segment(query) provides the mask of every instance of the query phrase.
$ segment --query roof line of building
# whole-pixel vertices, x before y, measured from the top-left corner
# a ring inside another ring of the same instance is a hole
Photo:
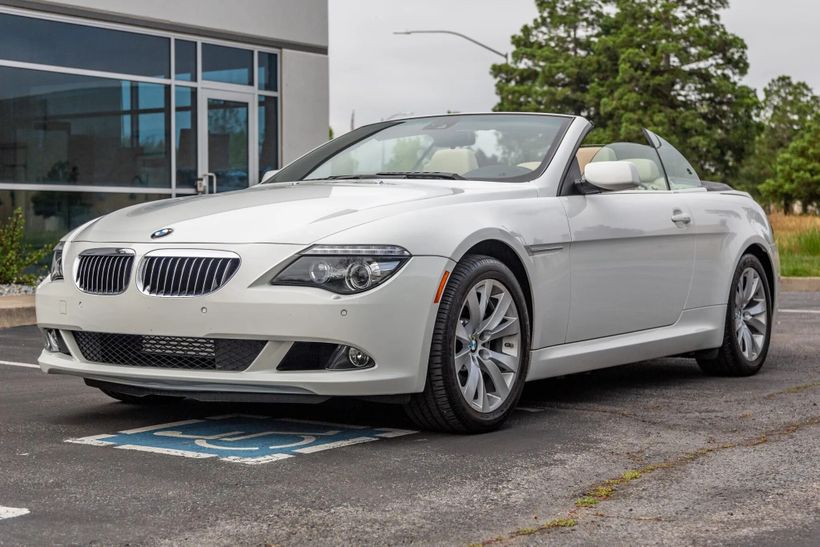
[[[328,47],[319,45],[285,40],[271,39],[254,35],[224,31],[200,26],[175,23],[151,18],[138,17],[94,9],[62,5],[36,0],[0,0],[0,5],[49,13],[66,16],[78,17],[112,23],[139,27],[174,33],[185,34],[221,40],[241,42],[250,45],[328,55]]]

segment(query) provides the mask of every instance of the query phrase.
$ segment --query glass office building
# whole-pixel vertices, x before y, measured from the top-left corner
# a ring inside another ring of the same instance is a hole
[[[222,192],[245,188],[258,182],[261,175],[323,141],[327,133],[327,80],[326,31],[310,44],[236,32],[237,40],[224,27],[208,29],[163,23],[155,25],[143,14],[104,13],[59,2],[56,10],[35,10],[4,6],[0,1],[0,221],[21,206],[27,219],[27,238],[34,243],[55,240],[69,230],[93,218],[119,208],[151,200],[195,194],[199,191]],[[186,0],[191,9],[256,7],[256,2],[215,3]],[[283,90],[288,77],[282,58],[294,74],[292,105]],[[310,2],[320,15],[326,17],[326,2]],[[244,30],[225,12],[226,26]],[[290,126],[283,125],[283,115],[292,116]],[[308,86],[310,93],[299,93],[300,86]]]

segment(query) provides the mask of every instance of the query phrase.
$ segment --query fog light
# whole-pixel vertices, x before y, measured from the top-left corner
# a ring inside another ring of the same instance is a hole
[[[44,329],[44,345],[46,350],[50,352],[57,353],[62,352],[61,338],[58,331],[54,329]]]
[[[353,366],[357,368],[364,368],[371,364],[371,360],[370,356],[357,348],[351,346],[348,351],[348,359]]]

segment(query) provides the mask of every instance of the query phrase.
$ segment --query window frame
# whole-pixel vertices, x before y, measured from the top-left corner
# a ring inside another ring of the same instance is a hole
[[[133,25],[94,20],[85,18],[0,5],[0,13],[36,19],[166,38],[170,39],[169,58],[169,78],[162,78],[122,73],[16,61],[4,59],[0,51],[0,66],[128,81],[170,85],[170,100],[167,113],[170,117],[170,138],[167,143],[167,152],[170,157],[170,178],[168,187],[149,188],[126,186],[70,185],[54,184],[37,184],[22,182],[0,182],[0,190],[12,190],[135,193],[145,193],[173,197],[196,194],[196,189],[177,188],[177,162],[175,145],[176,133],[176,87],[196,88],[198,96],[205,90],[239,91],[253,96],[251,101],[257,105],[261,96],[276,97],[278,110],[277,142],[279,167],[281,167],[283,149],[282,142],[282,49],[200,35],[150,29]],[[251,84],[245,85],[216,82],[202,79],[202,47],[204,43],[252,51]],[[177,39],[196,43],[196,77],[194,81],[176,79],[176,43]],[[277,57],[277,91],[258,89],[258,65],[260,52],[272,54]],[[249,186],[260,183],[253,175]],[[198,148],[197,155],[203,154]]]

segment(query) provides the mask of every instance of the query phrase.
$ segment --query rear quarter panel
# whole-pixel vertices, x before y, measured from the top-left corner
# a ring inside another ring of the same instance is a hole
[[[693,212],[696,238],[696,259],[692,285],[686,305],[688,309],[727,303],[733,274],[743,254],[753,245],[758,244],[768,255],[775,275],[772,283],[776,291],[779,262],[770,225],[763,209],[747,194],[740,192],[702,192],[686,192],[686,199]]]

